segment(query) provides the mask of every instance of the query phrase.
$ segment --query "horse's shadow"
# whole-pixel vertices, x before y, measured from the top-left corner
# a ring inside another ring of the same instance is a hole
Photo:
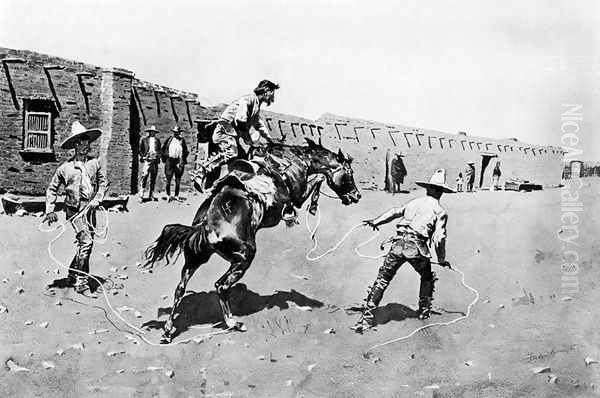
[[[277,307],[281,310],[290,308],[289,301],[298,306],[317,308],[323,307],[324,303],[306,296],[294,290],[289,291],[277,291],[273,294],[264,296],[247,289],[246,285],[241,283],[234,286],[231,291],[230,307],[233,315],[244,316],[256,313],[266,309]],[[220,307],[218,296],[215,291],[207,292],[198,292],[188,291],[181,301],[177,309],[178,316],[174,320],[174,325],[178,335],[196,325],[217,323],[223,320],[223,316]],[[166,321],[156,319],[145,322],[142,327],[150,329],[162,329]],[[172,307],[158,307],[157,318],[171,313]]]

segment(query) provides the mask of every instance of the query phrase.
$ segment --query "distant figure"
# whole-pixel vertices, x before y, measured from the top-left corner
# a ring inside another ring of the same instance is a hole
[[[158,131],[153,124],[150,128],[146,129],[148,136],[143,138],[140,143],[139,154],[139,158],[142,165],[142,176],[139,197],[140,202],[142,202],[144,198],[144,192],[147,186],[148,178],[150,179],[149,188],[148,200],[153,200],[153,195],[158,169],[158,164],[160,163],[161,145],[160,140],[154,136]]]
[[[397,233],[391,240],[392,244],[373,284],[370,288],[359,320],[351,329],[360,334],[376,325],[374,312],[382,299],[385,291],[400,267],[407,261],[420,276],[418,319],[426,319],[430,317],[435,283],[437,279],[431,268],[431,251],[435,251],[437,264],[446,267],[450,266],[445,257],[445,244],[447,233],[446,229],[448,217],[447,211],[440,205],[440,199],[443,193],[451,193],[455,191],[445,185],[446,175],[445,169],[438,169],[433,175],[429,182],[419,181],[415,184],[426,188],[426,196],[416,198],[401,206],[392,208],[374,219],[366,220],[363,223],[377,230],[379,226],[398,218]]]
[[[91,292],[88,278],[90,257],[93,245],[94,229],[96,222],[96,210],[103,200],[107,186],[106,174],[98,158],[88,155],[90,148],[90,143],[99,138],[102,133],[100,129],[87,129],[80,122],[75,121],[72,126],[71,135],[61,143],[61,149],[75,149],[75,155],[59,166],[51,180],[46,192],[46,214],[42,222],[48,222],[49,225],[59,220],[55,210],[55,205],[60,187],[64,188],[65,197],[64,201],[66,217],[75,231],[76,237],[77,251],[69,266],[68,277],[69,284],[73,286],[77,293],[90,298],[97,298],[96,294]]]
[[[181,130],[178,125],[172,128],[173,135],[166,140],[162,148],[162,158],[165,166],[164,167],[166,179],[166,193],[168,197],[168,201],[179,200],[180,182],[182,177],[188,154],[188,150],[185,141],[181,135]],[[175,178],[175,197],[172,196],[170,186],[173,175]]]
[[[500,188],[499,180],[501,175],[500,162],[500,160],[498,160],[495,165],[492,175],[492,181],[494,190],[499,190]]]
[[[463,175],[461,170],[458,170],[458,175],[456,179],[456,191],[458,192],[462,192],[463,190]]]
[[[471,161],[469,161],[464,171],[464,183],[466,190],[466,192],[473,192],[473,186],[475,179],[475,168],[474,166],[475,162]]]
[[[402,153],[397,153],[395,157],[391,162],[391,177],[392,182],[391,191],[393,193],[397,193],[401,191],[401,184],[403,184],[405,176],[407,175],[407,171],[403,162],[402,157],[403,157]]]

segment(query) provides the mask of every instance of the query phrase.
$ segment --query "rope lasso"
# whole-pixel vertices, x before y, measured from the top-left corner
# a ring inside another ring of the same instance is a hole
[[[365,353],[367,354],[371,351],[389,344],[408,339],[418,332],[432,327],[439,326],[448,326],[458,322],[459,321],[468,318],[470,315],[472,307],[479,299],[479,292],[475,289],[468,285],[465,281],[465,274],[460,270],[454,267],[451,269],[459,273],[461,276],[461,284],[475,294],[475,298],[468,305],[466,314],[447,322],[443,322],[433,323],[420,327],[416,329],[408,335],[397,338],[392,339],[382,343],[377,344],[369,348]]]
[[[316,261],[337,250],[352,233],[359,228],[365,226],[362,222],[353,226],[344,235],[335,245],[321,254],[311,258],[310,254],[318,248],[318,237],[316,236],[316,232],[320,225],[321,217],[320,207],[317,207],[317,222],[313,230],[309,227],[308,213],[307,211],[305,220],[307,228],[313,242],[313,246],[304,257],[309,261]],[[386,255],[384,254],[374,256],[364,255],[357,250],[366,245],[378,237],[380,233],[377,231],[372,237],[358,245],[354,249],[355,252],[359,257],[371,259],[377,259]]]
[[[438,322],[425,325],[416,329],[408,335],[392,339],[375,345],[369,348],[364,354],[366,357],[371,351],[389,344],[408,339],[420,331],[437,326],[448,326],[453,324],[470,316],[472,307],[479,299],[479,292],[465,282],[465,274],[454,266],[450,269],[461,275],[461,284],[476,295],[468,306],[466,314],[447,322]],[[313,242],[313,246],[305,256],[308,261],[315,261],[320,259],[338,249],[351,233],[360,227],[365,225],[362,223],[352,226],[335,245],[321,254],[315,257],[310,257],[310,254],[318,247],[318,240],[316,232],[320,224],[321,218],[320,209],[317,207],[317,221],[315,226],[312,230],[309,225],[308,216],[309,212],[307,210],[305,219],[307,228]],[[374,231],[376,232],[371,238],[355,247],[354,250],[359,257],[371,259],[378,259],[385,256],[385,254],[370,256],[361,254],[358,249],[364,246],[380,235],[379,231]]]
[[[96,242],[96,235],[102,237],[97,240],[101,245],[107,241],[109,226],[109,222],[108,213],[104,207],[100,206],[96,207],[104,214],[105,220],[105,226],[98,234],[96,227],[92,225],[84,214],[90,207],[90,202],[78,212],[61,224],[57,224],[54,228],[46,229],[42,229],[43,221],[38,225],[38,231],[49,233],[61,229],[61,231],[52,239],[48,242],[47,251],[49,256],[53,262],[64,269],[72,271],[86,276],[92,279],[101,287],[104,286],[102,282],[92,274],[76,269],[71,269],[65,265],[55,257],[52,251],[52,245],[65,233],[67,224],[72,222],[76,218],[83,215],[90,231],[94,231],[93,238]],[[233,329],[233,327],[218,331],[197,335],[181,341],[162,344],[153,342],[148,339],[144,336],[146,332],[132,324],[121,316],[119,312],[114,309],[107,294],[106,289],[102,288],[101,290],[107,305],[113,314],[127,326],[136,332],[127,331],[131,334],[134,335],[147,344],[152,346],[167,347],[182,344],[186,344],[195,339],[211,337],[215,335],[227,333]],[[223,322],[219,322],[199,328],[212,328]],[[111,324],[115,325],[109,320]]]

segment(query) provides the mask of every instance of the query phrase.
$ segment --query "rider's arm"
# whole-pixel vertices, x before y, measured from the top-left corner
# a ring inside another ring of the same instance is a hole
[[[244,130],[250,126],[246,126],[248,119],[249,114],[251,110],[251,104],[246,97],[241,97],[238,102],[234,117],[235,124],[239,127],[241,126]]]
[[[273,140],[273,139],[270,134],[267,126],[262,119],[263,118],[257,117],[257,119],[253,127],[254,127],[265,140],[269,142]]]

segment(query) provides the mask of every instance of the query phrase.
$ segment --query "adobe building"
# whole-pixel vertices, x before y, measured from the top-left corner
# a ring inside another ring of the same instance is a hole
[[[589,177],[600,177],[600,162],[596,161],[591,161],[572,160],[568,161],[565,161],[564,165],[563,174],[563,180],[572,179],[582,178]]]
[[[36,195],[42,195],[56,167],[70,156],[69,151],[62,150],[59,145],[69,133],[71,123],[78,119],[87,127],[100,127],[104,133],[93,147],[107,167],[110,196],[137,193],[139,174],[138,144],[145,128],[155,124],[160,132],[157,136],[162,142],[171,134],[170,130],[176,123],[181,127],[190,152],[187,171],[193,167],[199,142],[206,139],[203,121],[218,117],[224,106],[206,108],[199,103],[196,94],[169,88],[138,80],[131,71],[117,68],[108,69],[28,51],[0,48],[3,71],[0,75],[0,191]],[[497,160],[501,160],[502,182],[513,177],[548,186],[560,185],[564,167],[562,148],[537,146],[511,138],[500,140],[462,134],[450,134],[436,131],[325,114],[316,120],[264,111],[263,116],[272,134],[290,144],[305,144],[305,137],[321,141],[325,147],[336,151],[340,148],[354,157],[355,180],[364,189],[382,189],[384,185],[386,152],[403,152],[407,173],[404,186],[409,189],[417,188],[415,181],[428,179],[437,168],[447,168],[448,185],[453,185],[459,170],[463,169],[468,161],[474,161],[476,169],[475,187],[486,188],[491,185],[491,173]],[[157,181],[157,189],[162,191],[164,183],[162,166]],[[189,174],[185,172],[182,187],[190,186]]]
[[[409,189],[418,188],[414,181],[427,180],[437,168],[447,169],[447,183],[452,187],[459,172],[464,169],[468,161],[475,161],[476,175],[474,187],[482,189],[489,189],[495,164],[499,160],[501,164],[501,183],[510,178],[516,178],[547,186],[560,186],[563,169],[563,157],[565,152],[559,147],[533,145],[511,138],[501,140],[468,135],[464,133],[452,134],[431,130],[325,114],[315,121],[284,115],[266,112],[267,122],[274,133],[294,143],[303,141],[303,137],[321,139],[324,145],[332,150],[339,147],[354,158],[355,179],[363,188],[384,189],[386,152],[396,153],[401,152],[404,156],[404,163],[408,173],[403,184]]]
[[[137,79],[131,71],[117,68],[108,69],[33,52],[0,48],[0,60],[3,70],[0,74],[0,190],[21,194],[43,195],[56,167],[71,156],[70,151],[61,149],[59,144],[69,135],[72,122],[79,119],[86,127],[100,128],[104,134],[91,146],[107,167],[110,196],[137,193],[139,174],[138,144],[146,128],[154,124],[161,133],[156,135],[163,143],[171,134],[170,129],[177,124],[183,129],[183,135],[190,150],[187,169],[193,167],[195,153],[197,129],[195,120],[213,117],[212,111],[201,106],[194,94],[149,83]],[[161,167],[157,181],[157,189],[162,190],[164,181]],[[189,186],[189,174],[185,173],[182,182],[183,186]]]

